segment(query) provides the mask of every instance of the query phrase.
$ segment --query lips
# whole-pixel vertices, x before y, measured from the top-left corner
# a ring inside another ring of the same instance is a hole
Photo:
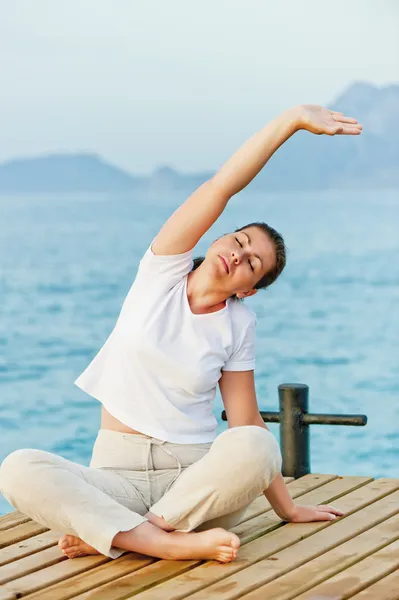
[[[221,259],[225,267],[227,273],[229,273],[229,267],[226,260],[221,256],[219,254],[219,256]]]

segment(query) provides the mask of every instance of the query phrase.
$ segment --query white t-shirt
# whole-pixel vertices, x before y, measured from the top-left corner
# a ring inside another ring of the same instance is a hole
[[[217,421],[212,412],[212,405],[221,371],[245,371],[255,369],[254,347],[256,319],[255,313],[238,300],[228,299],[225,307],[216,312],[205,314],[192,314],[187,296],[187,275],[193,268],[192,250],[182,254],[163,256],[153,254],[151,244],[140,262],[136,277],[126,297],[114,329],[96,356],[75,382],[77,386],[101,402],[110,414],[129,427],[150,436],[174,443],[208,443],[216,438]]]

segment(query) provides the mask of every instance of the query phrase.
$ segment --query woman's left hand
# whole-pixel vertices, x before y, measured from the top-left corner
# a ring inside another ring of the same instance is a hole
[[[331,506],[325,505],[311,506],[307,506],[295,505],[295,508],[289,520],[291,522],[300,523],[318,521],[325,521],[334,520],[338,516],[343,516],[343,512]]]
[[[347,117],[342,113],[324,108],[324,107],[316,105],[304,105],[299,107],[299,129],[304,129],[312,133],[320,135],[322,134],[331,135],[359,135],[363,127],[357,120],[351,117]]]

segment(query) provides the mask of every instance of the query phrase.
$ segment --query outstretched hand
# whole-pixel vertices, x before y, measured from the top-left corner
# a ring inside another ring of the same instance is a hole
[[[295,509],[290,519],[291,522],[300,523],[318,521],[323,521],[334,520],[338,516],[343,516],[343,512],[331,506],[324,505],[312,506],[307,506],[295,505]]]
[[[317,105],[302,105],[300,109],[299,127],[315,134],[340,135],[359,135],[363,127],[357,120],[351,117],[347,117],[342,113],[324,108]]]

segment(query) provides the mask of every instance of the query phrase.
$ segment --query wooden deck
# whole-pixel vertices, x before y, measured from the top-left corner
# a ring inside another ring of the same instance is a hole
[[[116,600],[135,597],[140,600],[176,600],[181,598],[227,600],[242,598],[249,600],[287,600],[291,598],[313,600],[351,598],[358,600],[399,600],[399,480],[312,474],[288,483],[292,495],[302,504],[332,503],[346,513],[338,521],[303,524],[283,524],[262,496],[253,501],[243,522],[233,529],[242,539],[238,559],[228,564],[206,561],[164,561],[133,553],[124,555],[114,561],[102,556],[90,556],[71,560],[64,557],[56,544],[59,534],[47,530],[20,513],[14,512],[0,518],[0,600],[13,600],[25,597],[30,600],[97,599]]]

